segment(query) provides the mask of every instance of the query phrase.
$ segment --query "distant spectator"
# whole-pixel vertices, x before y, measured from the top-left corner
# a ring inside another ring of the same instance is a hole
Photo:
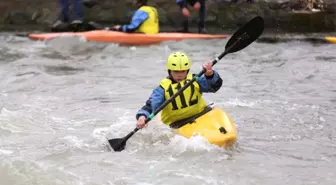
[[[204,33],[206,32],[205,28],[205,24],[206,8],[205,0],[176,0],[176,3],[180,6],[180,10],[182,15],[182,30],[178,30],[181,32],[189,32],[188,19],[190,17],[190,13],[188,8],[188,4],[192,6],[194,10],[198,10],[199,12],[198,31],[200,33]]]
[[[52,28],[56,28],[59,27],[65,23],[78,24],[82,24],[83,22],[83,4],[82,0],[72,0],[73,4],[74,15],[71,21],[69,14],[69,6],[70,8],[69,0],[59,0],[59,1],[61,8],[60,14],[58,19],[57,20],[52,26]]]

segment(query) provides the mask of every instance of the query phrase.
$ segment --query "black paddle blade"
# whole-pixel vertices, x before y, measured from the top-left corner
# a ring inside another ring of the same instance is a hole
[[[125,149],[125,146],[128,139],[140,129],[138,128],[136,128],[126,136],[124,138],[120,138],[112,139],[108,140],[110,145],[113,149],[115,151],[121,151]]]
[[[127,139],[123,138],[118,138],[116,139],[112,139],[108,140],[110,145],[113,149],[115,151],[121,151],[125,149],[125,147]]]
[[[262,33],[264,29],[264,21],[262,17],[258,16],[252,19],[237,30],[233,35],[228,42],[225,47],[226,52],[229,53],[233,53],[238,51],[244,48],[256,40]]]

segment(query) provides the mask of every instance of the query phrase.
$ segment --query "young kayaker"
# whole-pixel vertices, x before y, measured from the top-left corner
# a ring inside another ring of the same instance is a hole
[[[205,0],[176,0],[176,2],[180,7],[180,9],[182,17],[182,30],[179,31],[182,32],[189,32],[188,25],[188,19],[190,16],[190,12],[188,8],[188,4],[192,6],[194,10],[195,10],[199,11],[198,30],[199,33],[204,33],[206,32],[205,28],[205,24],[206,8]]]
[[[159,32],[159,21],[158,14],[156,8],[147,5],[147,0],[136,0],[132,1],[134,2],[138,9],[133,15],[132,19],[130,24],[122,25],[116,25],[111,28],[103,28],[96,23],[90,22],[89,24],[96,29],[106,29],[115,31],[128,32],[133,32],[149,34],[155,34]]]
[[[207,107],[207,104],[202,97],[202,93],[216,92],[222,87],[222,80],[219,74],[211,68],[213,63],[209,62],[202,65],[207,71],[187,88],[161,111],[161,118],[162,122],[171,126],[179,121],[184,120],[200,113]],[[167,62],[168,77],[165,78],[161,81],[159,86],[154,89],[150,97],[146,102],[146,104],[136,113],[137,125],[138,128],[143,128],[145,125],[145,121],[147,117],[181,88],[189,81],[193,78],[194,74],[189,73],[191,63],[186,54],[179,52],[174,52],[168,57]]]

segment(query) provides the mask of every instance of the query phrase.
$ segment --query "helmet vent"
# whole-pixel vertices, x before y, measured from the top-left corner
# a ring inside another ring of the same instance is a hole
[[[176,64],[171,64],[174,66],[176,66]]]
[[[187,64],[189,63],[185,63],[185,66],[189,65]]]

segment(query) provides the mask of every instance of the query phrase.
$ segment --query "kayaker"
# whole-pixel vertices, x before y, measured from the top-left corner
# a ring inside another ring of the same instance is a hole
[[[204,63],[203,67],[207,71],[197,80],[184,90],[182,94],[177,97],[162,110],[161,117],[162,122],[168,125],[191,117],[203,111],[208,105],[202,97],[202,93],[215,93],[222,87],[222,80],[219,74],[212,69],[212,62]],[[191,63],[187,55],[181,52],[174,52],[168,57],[167,62],[168,77],[165,78],[161,81],[159,86],[154,89],[150,97],[142,108],[136,113],[137,125],[138,128],[143,128],[145,125],[145,121],[148,116],[174,94],[196,74],[190,74],[189,72]]]
[[[130,24],[122,25],[116,25],[111,28],[107,27],[103,28],[96,23],[90,22],[89,24],[97,29],[104,29],[116,31],[127,32],[133,32],[149,34],[155,34],[159,32],[159,20],[157,11],[155,7],[149,6],[148,7],[147,1],[149,0],[135,0],[135,5],[137,6],[138,10],[134,13]]]
[[[192,6],[194,10],[195,10],[199,11],[198,30],[199,33],[206,33],[205,26],[206,7],[205,0],[176,0],[176,2],[180,7],[181,14],[182,20],[182,30],[178,30],[181,32],[185,32],[187,33],[189,32],[188,23],[188,19],[190,16],[190,12],[188,8],[188,4]]]

